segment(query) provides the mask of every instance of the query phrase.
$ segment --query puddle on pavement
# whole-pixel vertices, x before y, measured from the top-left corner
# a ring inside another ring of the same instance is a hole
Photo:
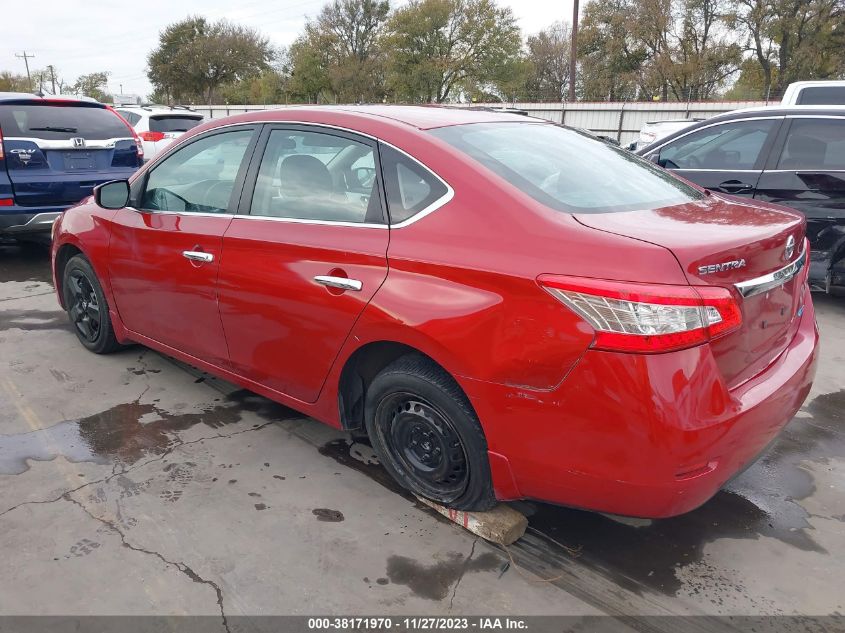
[[[430,600],[443,600],[448,596],[451,589],[464,573],[483,571],[492,571],[502,567],[502,559],[490,551],[466,560],[462,554],[457,552],[449,552],[446,559],[429,565],[407,557],[394,555],[388,558],[386,574],[390,582],[408,587],[416,596]]]
[[[48,247],[34,244],[28,245],[0,244],[0,283],[13,281],[20,282],[32,281],[52,283],[50,264],[50,252]]]
[[[27,331],[59,330],[73,332],[73,326],[69,321],[66,313],[60,310],[45,311],[41,310],[27,310],[5,309],[0,312],[0,331],[15,329]]]
[[[177,433],[199,424],[216,429],[242,421],[242,411],[252,412],[268,421],[277,421],[298,415],[291,410],[242,389],[233,393],[204,411],[189,413],[172,413],[161,408],[154,403],[135,402],[120,404],[102,412],[84,418],[65,421],[44,429],[18,434],[0,436],[0,474],[10,475],[19,474],[29,469],[27,460],[48,461],[60,455],[72,462],[89,462],[105,464],[121,462],[129,465],[148,455],[161,454],[177,442]]]

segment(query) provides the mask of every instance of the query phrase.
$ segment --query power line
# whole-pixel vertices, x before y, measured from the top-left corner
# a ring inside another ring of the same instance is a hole
[[[15,53],[15,57],[24,59],[30,92],[32,91],[32,84],[28,62],[28,58],[33,58],[36,56],[33,54],[28,54],[25,50],[20,54]]]

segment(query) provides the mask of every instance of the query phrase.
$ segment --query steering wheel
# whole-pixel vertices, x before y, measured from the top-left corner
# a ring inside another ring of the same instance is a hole
[[[169,190],[161,188],[157,188],[153,190],[150,202],[154,210],[169,211],[184,211],[188,209],[190,204],[187,200]],[[173,208],[172,203],[174,199],[181,204],[181,208]]]
[[[686,160],[687,164],[684,168],[692,169],[696,169],[701,168],[702,164],[700,159],[694,155],[689,155]]]

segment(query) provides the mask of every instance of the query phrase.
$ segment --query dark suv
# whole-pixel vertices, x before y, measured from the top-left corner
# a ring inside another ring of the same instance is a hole
[[[638,154],[708,189],[790,206],[804,213],[808,224],[807,233],[811,247],[810,283],[814,290],[845,292],[845,107],[827,106],[776,106],[730,112],[697,123],[640,150]],[[749,214],[760,213],[749,206]]]
[[[97,102],[66,98],[47,99],[20,93],[0,93],[0,236],[15,237],[30,237],[48,236],[54,220],[64,209],[90,195],[94,186],[110,180],[128,178],[143,163],[143,152],[140,141],[129,124],[107,106]]]

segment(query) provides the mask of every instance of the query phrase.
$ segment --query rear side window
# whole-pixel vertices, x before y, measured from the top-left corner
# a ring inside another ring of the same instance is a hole
[[[713,169],[722,170],[753,169],[759,157],[765,143],[775,123],[771,118],[714,125],[689,134],[664,146],[660,151],[659,164],[663,167],[674,169]]]
[[[703,194],[664,171],[626,151],[584,134],[560,126],[541,123],[496,123],[451,126],[433,130],[433,134],[461,150],[513,185],[547,206],[560,211],[575,213],[600,213],[664,207],[702,199]]]
[[[845,118],[841,119],[796,119],[792,121],[778,164],[778,169],[794,170],[845,170]]]
[[[423,211],[442,200],[448,194],[448,188],[440,179],[414,160],[389,146],[381,145],[380,154],[391,223],[400,223]]]
[[[133,112],[122,110],[115,110],[132,125],[136,125],[140,121],[141,117],[139,114]]]
[[[150,131],[157,132],[185,132],[199,125],[202,121],[202,117],[176,116],[154,116],[150,117],[149,124]]]
[[[74,106],[41,104],[35,105],[25,105],[5,104],[0,106],[0,128],[5,137],[32,138],[46,140],[67,140],[71,138],[79,137],[89,140],[100,140],[118,138],[131,138],[131,132],[120,118],[106,108],[87,106]]]
[[[250,210],[251,215],[269,217],[328,222],[367,223],[384,223],[383,213],[378,193],[373,146],[342,136],[320,132],[276,129],[271,131],[259,169]]]
[[[802,105],[841,105],[845,104],[845,86],[828,87],[811,87],[803,88],[800,92],[797,100],[797,104]]]

